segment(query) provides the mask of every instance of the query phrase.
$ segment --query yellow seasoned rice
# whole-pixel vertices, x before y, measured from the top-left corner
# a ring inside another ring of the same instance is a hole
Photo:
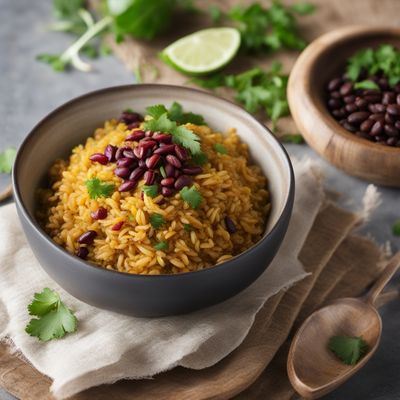
[[[194,176],[194,185],[204,198],[199,208],[195,209],[181,199],[179,192],[170,198],[141,196],[142,179],[134,191],[121,193],[116,190],[109,198],[91,199],[85,185],[86,181],[95,177],[118,187],[124,180],[114,175],[115,163],[103,165],[89,161],[90,154],[103,152],[108,144],[123,146],[125,137],[131,132],[124,123],[112,120],[106,122],[103,128],[97,129],[93,137],[89,137],[85,144],[74,148],[69,161],[57,160],[49,171],[51,188],[40,190],[41,204],[38,215],[46,232],[59,244],[70,252],[75,254],[79,246],[77,239],[88,230],[97,231],[97,237],[89,247],[87,260],[106,268],[128,273],[156,275],[193,271],[205,268],[227,260],[254,245],[262,237],[270,207],[270,201],[266,179],[258,166],[250,164],[247,145],[240,142],[235,130],[231,128],[225,135],[212,131],[208,126],[185,125],[201,138],[202,150],[208,155],[208,163],[203,166],[203,173]],[[167,222],[155,231],[149,222],[149,216],[153,213],[160,213]],[[109,211],[105,220],[93,220],[90,214],[101,206]],[[228,215],[236,225],[237,232],[231,235],[227,230],[223,219]],[[155,250],[154,245],[161,241],[168,241],[168,251]],[[215,143],[222,143],[227,150],[227,154],[219,154],[214,148]],[[120,231],[112,231],[112,226],[121,221],[125,221]],[[125,145],[136,146],[137,142],[126,142]],[[185,224],[191,224],[191,231],[185,230]]]

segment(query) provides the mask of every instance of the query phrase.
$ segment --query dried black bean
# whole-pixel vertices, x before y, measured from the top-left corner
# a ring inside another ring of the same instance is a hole
[[[370,113],[365,111],[359,111],[351,114],[347,117],[347,121],[351,124],[357,125],[359,124],[369,117]]]
[[[351,104],[355,102],[356,96],[354,95],[347,95],[349,96],[345,96],[343,99],[346,104]]]
[[[335,110],[340,108],[342,105],[342,104],[340,100],[331,98],[328,102],[328,106],[331,110]]]
[[[352,82],[345,82],[342,86],[341,84],[340,91],[339,89],[341,96],[345,96],[349,95],[352,91],[353,90],[353,86]]]
[[[378,120],[378,121],[375,122],[371,129],[370,134],[373,136],[377,136],[381,134],[383,130],[383,122]]]
[[[360,126],[360,130],[363,132],[369,132],[371,129],[375,122],[373,119],[368,119],[363,122],[362,122]]]
[[[386,109],[387,113],[391,115],[398,116],[400,116],[400,105],[396,104],[389,104]]]
[[[393,92],[384,92],[382,98],[382,104],[386,105],[390,104],[395,103],[396,99],[396,94]]]
[[[397,136],[399,135],[399,131],[392,125],[386,124],[384,126],[384,132],[389,136]]]

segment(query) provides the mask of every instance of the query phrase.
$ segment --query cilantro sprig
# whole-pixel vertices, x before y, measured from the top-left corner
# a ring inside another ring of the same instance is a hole
[[[389,44],[384,44],[375,49],[371,48],[363,49],[357,52],[349,59],[346,71],[347,77],[354,82],[357,82],[363,72],[365,72],[369,75],[374,75],[379,72],[382,72],[388,80],[390,86],[393,86],[400,82],[400,51]],[[358,88],[369,89],[373,87],[366,87],[366,85],[371,86],[373,85],[370,83],[365,83],[370,81],[366,81],[361,85],[365,87],[360,87],[360,83],[358,83]]]
[[[154,213],[150,215],[150,223],[153,228],[156,229],[160,228],[166,222],[164,216],[158,213]]]
[[[177,122],[179,124],[183,124],[190,123],[198,125],[205,125],[204,116],[190,112],[184,112],[181,104],[175,101],[168,110],[164,105],[160,104],[150,106],[146,108],[147,114],[156,119],[161,118],[162,114],[167,113],[168,118],[173,121]]]
[[[334,336],[330,338],[328,346],[331,351],[344,363],[348,365],[354,365],[366,354],[368,350],[368,346],[366,342],[360,337],[338,336]]]
[[[41,341],[47,341],[64,337],[68,333],[72,333],[76,331],[78,322],[72,310],[71,310],[62,302],[58,293],[46,287],[42,292],[34,294],[34,298],[31,304],[28,305],[29,314],[39,318],[32,318],[24,330],[30,335],[36,337]]]
[[[144,193],[148,196],[153,198],[157,196],[158,192],[158,185],[154,184],[155,185],[149,185],[151,186],[144,185],[142,189]]]
[[[180,192],[181,198],[187,203],[194,209],[197,209],[200,205],[202,203],[203,199],[200,192],[195,188],[195,186],[190,187],[192,188],[184,187]]]
[[[102,197],[110,197],[114,191],[115,189],[115,185],[106,183],[96,177],[86,181],[85,184],[91,199],[94,199]]]
[[[1,152],[0,155],[0,173],[10,173],[15,159],[16,154],[16,150],[14,147],[10,147]]]
[[[154,249],[157,250],[168,250],[168,242],[166,241],[162,241],[158,242],[158,243],[154,245]]]
[[[224,145],[220,143],[216,143],[215,145],[214,143],[214,150],[218,153],[223,154],[227,154],[227,150],[225,146]]]
[[[257,67],[235,75],[230,75],[218,74],[206,79],[194,78],[192,81],[200,86],[211,89],[222,87],[227,87],[233,89],[236,94],[235,99],[244,105],[247,111],[254,113],[263,110],[271,120],[274,128],[278,119],[289,114],[289,109],[286,95],[288,79],[288,75],[282,72],[282,64],[275,62],[272,66],[270,71],[265,71]]]

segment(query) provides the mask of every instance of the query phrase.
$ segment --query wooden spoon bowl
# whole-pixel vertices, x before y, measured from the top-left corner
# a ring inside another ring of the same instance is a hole
[[[288,86],[288,99],[292,115],[298,128],[309,145],[324,158],[332,164],[349,174],[378,184],[396,187],[400,187],[400,148],[385,146],[360,138],[344,129],[330,114],[326,106],[327,95],[326,86],[329,80],[343,72],[347,61],[356,51],[368,47],[376,47],[381,44],[388,43],[400,48],[400,29],[383,27],[357,26],[351,26],[332,31],[320,37],[311,43],[302,53],[296,62],[290,75]]]

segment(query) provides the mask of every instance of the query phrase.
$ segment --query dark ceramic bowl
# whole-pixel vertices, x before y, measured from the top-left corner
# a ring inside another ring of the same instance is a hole
[[[29,134],[19,149],[13,171],[13,185],[17,209],[25,234],[34,253],[43,268],[58,284],[75,297],[89,304],[120,313],[138,316],[164,316],[189,312],[221,302],[245,289],[266,269],[275,255],[285,235],[291,214],[294,195],[294,181],[291,163],[284,149],[268,130],[240,107],[210,94],[188,88],[164,85],[131,85],[110,88],[90,93],[68,102],[45,117]],[[143,113],[146,106],[161,103],[169,105],[174,101],[178,101],[187,109],[203,115],[211,127],[223,132],[230,127],[236,127],[240,138],[249,145],[254,162],[260,165],[268,179],[272,198],[272,211],[263,237],[256,245],[228,261],[204,270],[173,275],[145,276],[110,271],[86,262],[70,254],[54,242],[40,227],[35,217],[35,191],[45,184],[45,178],[51,164],[58,158],[67,158],[72,148],[83,142],[107,119],[113,118],[128,107]]]

